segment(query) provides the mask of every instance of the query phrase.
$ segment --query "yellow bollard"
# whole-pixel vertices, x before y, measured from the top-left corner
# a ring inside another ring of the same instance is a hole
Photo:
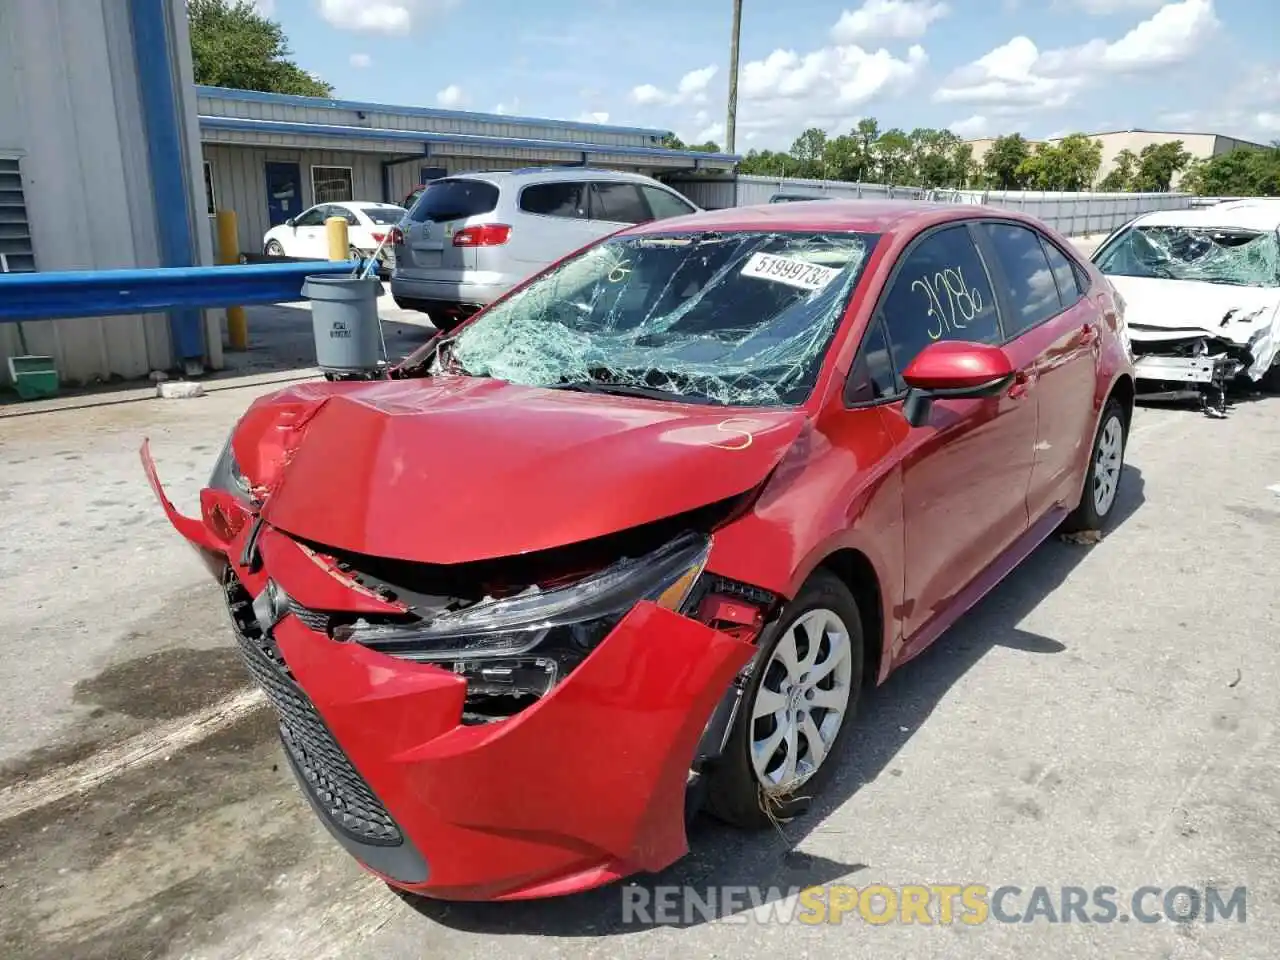
[[[231,210],[219,210],[216,214],[216,227],[218,242],[218,263],[225,265],[239,264],[238,233],[236,213]],[[229,345],[232,350],[248,350],[248,333],[247,318],[243,307],[239,306],[226,307]]]
[[[348,261],[351,257],[348,236],[348,221],[343,217],[330,217],[325,221],[328,243],[329,261]]]

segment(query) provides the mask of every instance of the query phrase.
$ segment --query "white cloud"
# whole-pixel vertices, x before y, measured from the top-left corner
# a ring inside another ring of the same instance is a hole
[[[721,143],[726,131],[725,123],[715,122],[705,127],[698,132],[693,139],[693,143],[698,144],[710,141]]]
[[[831,32],[832,39],[841,45],[872,39],[917,39],[923,36],[933,22],[946,16],[951,11],[947,3],[933,0],[867,0],[856,10],[844,10]]]
[[[593,112],[586,112],[580,115],[576,118],[577,122],[597,124],[607,124],[611,115],[607,112],[601,111],[595,111]]]
[[[459,86],[451,84],[437,93],[436,98],[438,105],[447,108],[457,108],[466,106],[469,102],[469,98]]]
[[[1266,133],[1280,133],[1280,113],[1268,111],[1261,111],[1256,114],[1253,119],[1253,127],[1257,130]]]
[[[321,16],[332,25],[341,29],[398,34],[404,33],[411,29],[417,19],[443,13],[456,5],[460,0],[315,0]]]
[[[1136,12],[1143,12],[1157,8],[1162,5],[1162,0],[1071,0],[1072,5],[1092,15],[1103,16]]]
[[[988,135],[990,128],[990,123],[987,117],[980,115],[974,115],[967,118],[953,122],[948,129],[962,139],[977,139]]]
[[[273,17],[275,12],[275,4],[274,0],[252,0],[252,5],[261,16],[269,18]]]
[[[644,106],[660,105],[669,106],[690,103],[702,103],[707,101],[707,89],[712,79],[719,70],[714,64],[685,73],[680,79],[674,92],[668,92],[652,84],[643,84],[632,89],[631,98],[636,104]]]
[[[492,113],[500,115],[509,115],[517,113],[519,109],[519,98],[514,98],[508,103],[504,101],[497,104],[492,108]]]
[[[1044,108],[1060,107],[1070,101],[1082,88],[1103,81],[1107,75],[1129,74],[1185,61],[1218,26],[1213,0],[1181,0],[1169,3],[1113,43],[1098,38],[1078,46],[1041,51],[1029,37],[1017,36],[952,74],[933,95],[937,102],[994,104],[999,106],[1032,105]]]
[[[360,53],[353,53],[349,58],[349,62],[351,66],[359,69],[370,67],[372,60],[368,54]]]

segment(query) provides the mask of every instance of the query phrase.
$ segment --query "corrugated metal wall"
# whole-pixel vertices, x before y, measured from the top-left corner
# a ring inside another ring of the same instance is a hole
[[[971,203],[1024,211],[1067,236],[1108,233],[1139,214],[1156,210],[1189,208],[1194,200],[1190,195],[1174,193],[1090,193],[1080,192],[928,190],[914,187],[891,187],[886,185],[749,176],[739,176],[735,179],[690,177],[670,179],[669,183],[705,210],[767,203],[772,195],[779,192],[807,194],[830,199],[927,199],[939,202]]]
[[[128,6],[118,0],[0,0],[4,30],[0,28],[0,153],[18,160],[38,271],[154,266],[158,261],[154,213]],[[28,351],[53,355],[61,378],[70,383],[144,376],[151,369],[170,365],[169,330],[163,315],[29,322],[21,325]],[[0,377],[7,377],[6,357],[22,350],[16,325],[0,325]],[[172,0],[177,16],[184,16],[184,0]]]

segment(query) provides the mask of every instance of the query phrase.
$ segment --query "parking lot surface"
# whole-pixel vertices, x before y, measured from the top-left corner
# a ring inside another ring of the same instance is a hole
[[[1280,399],[1242,401],[1223,422],[1181,408],[1139,410],[1114,526],[1099,544],[1046,543],[930,651],[865,699],[838,774],[812,811],[772,832],[741,835],[705,821],[694,825],[689,856],[660,876],[566,900],[499,905],[409,904],[360,871],[317,822],[286,772],[271,721],[236,659],[216,588],[161,514],[138,463],[137,448],[146,435],[177,505],[189,511],[230,426],[261,386],[177,401],[150,400],[0,418],[0,522],[7,548],[0,558],[0,956],[7,958],[387,958],[759,956],[1263,958],[1280,954],[1280,656],[1275,571],[1280,549]],[[1062,886],[1116,888],[1122,916],[1139,887],[1248,888],[1245,922],[1098,922],[870,923],[854,909],[837,924],[780,920],[797,901],[787,890],[828,885],[1016,885],[1003,910],[1020,916],[1038,885],[1058,903]],[[746,891],[727,910],[678,907],[655,924],[624,914],[624,902],[657,902],[680,886],[722,905],[723,891]]]

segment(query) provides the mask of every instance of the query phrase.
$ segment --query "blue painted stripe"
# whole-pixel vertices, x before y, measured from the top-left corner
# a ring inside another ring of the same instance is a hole
[[[184,139],[168,16],[173,6],[171,0],[129,0],[136,66],[148,152],[161,262],[165,267],[186,267],[198,262],[189,189],[189,169],[183,148]],[[203,358],[206,350],[199,311],[187,309],[170,312],[171,345],[175,362]]]
[[[493,147],[580,152],[604,155],[692,160],[701,162],[714,161],[733,165],[741,160],[740,155],[660,148],[593,144],[573,141],[514,138],[482,135],[443,133],[226,117],[202,116],[198,119],[202,130],[224,130],[279,134],[339,137],[369,140],[383,140],[428,143],[446,143]]]
[[[199,95],[221,100],[263,103],[302,107],[310,109],[326,109],[380,113],[395,116],[477,121],[481,122],[560,127],[565,129],[638,135],[660,138],[671,132],[663,129],[620,126],[500,114],[417,107],[240,90],[199,85],[196,89]]]
[[[44,272],[0,274],[0,324],[38,319],[95,317],[175,310],[195,311],[201,308],[292,302],[304,299],[301,290],[306,277],[353,274],[359,262],[308,261],[263,264],[115,270]]]

